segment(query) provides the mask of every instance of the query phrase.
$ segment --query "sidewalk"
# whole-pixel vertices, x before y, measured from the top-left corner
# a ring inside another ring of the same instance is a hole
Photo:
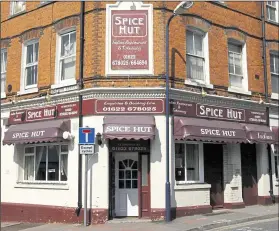
[[[242,223],[250,221],[267,219],[271,218],[278,217],[278,204],[268,206],[262,206],[258,205],[254,206],[250,206],[242,209],[228,210],[219,210],[215,211],[211,214],[198,215],[178,218],[171,222],[167,224],[164,222],[151,222],[136,220],[131,219],[130,222],[125,222],[125,223],[118,221],[109,222],[103,225],[94,225],[86,227],[80,224],[49,224],[39,225],[35,227],[31,228],[20,228],[20,225],[14,224],[12,230],[37,231],[107,231],[175,231],[196,231],[207,230],[224,226],[231,224],[235,224]],[[1,228],[3,224],[7,227],[7,223],[2,223]],[[6,228],[2,229],[3,231],[11,229]],[[15,229],[17,225],[20,229]]]

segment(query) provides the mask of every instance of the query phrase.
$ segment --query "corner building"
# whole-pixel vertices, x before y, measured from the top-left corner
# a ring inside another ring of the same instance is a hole
[[[165,212],[166,146],[166,72],[165,59],[169,58],[170,94],[169,142],[170,147],[169,168],[171,191],[171,218],[209,212],[217,208],[237,208],[257,204],[267,205],[278,201],[278,56],[278,2],[197,2],[183,14],[175,17],[170,23],[169,38],[169,57],[166,57],[166,22],[179,2],[48,2],[1,2],[1,195],[1,221],[47,222],[64,222],[75,223],[83,220],[84,186],[84,155],[79,155],[80,126],[95,128],[95,154],[89,157],[87,204],[90,224],[104,223],[111,219],[130,216],[155,220],[164,219]],[[84,20],[79,16],[84,3]],[[261,19],[261,7],[264,7],[264,20]],[[87,142],[92,135],[87,133]],[[80,212],[78,217],[74,211]]]

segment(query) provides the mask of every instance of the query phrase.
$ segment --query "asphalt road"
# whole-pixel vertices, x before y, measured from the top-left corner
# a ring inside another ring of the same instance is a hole
[[[272,218],[274,219],[262,220],[250,222],[234,225],[224,227],[216,228],[218,229],[213,229],[210,231],[279,231],[279,227],[278,218]]]

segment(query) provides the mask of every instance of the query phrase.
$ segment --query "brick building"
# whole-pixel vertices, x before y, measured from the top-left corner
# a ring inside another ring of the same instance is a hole
[[[89,160],[88,183],[88,205],[90,213],[89,223],[102,223],[119,216],[134,216],[156,220],[165,217],[166,140],[165,97],[166,23],[179,2],[84,2],[84,17],[80,16],[83,3],[77,2],[38,1],[34,2],[1,2],[1,183],[1,219],[40,222],[80,222],[83,214],[77,215],[83,204],[81,165],[83,159],[78,154],[79,126],[94,127],[97,135],[96,154]],[[256,204],[268,204],[278,200],[278,81],[279,75],[278,20],[279,2],[195,2],[192,7],[171,21],[169,33],[170,119],[170,172],[171,213],[173,217],[209,212],[218,207],[235,208]]]

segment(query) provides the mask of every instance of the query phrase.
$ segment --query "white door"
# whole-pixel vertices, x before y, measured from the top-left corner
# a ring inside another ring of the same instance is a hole
[[[115,153],[115,208],[116,216],[138,216],[138,153],[132,152],[127,153]]]

